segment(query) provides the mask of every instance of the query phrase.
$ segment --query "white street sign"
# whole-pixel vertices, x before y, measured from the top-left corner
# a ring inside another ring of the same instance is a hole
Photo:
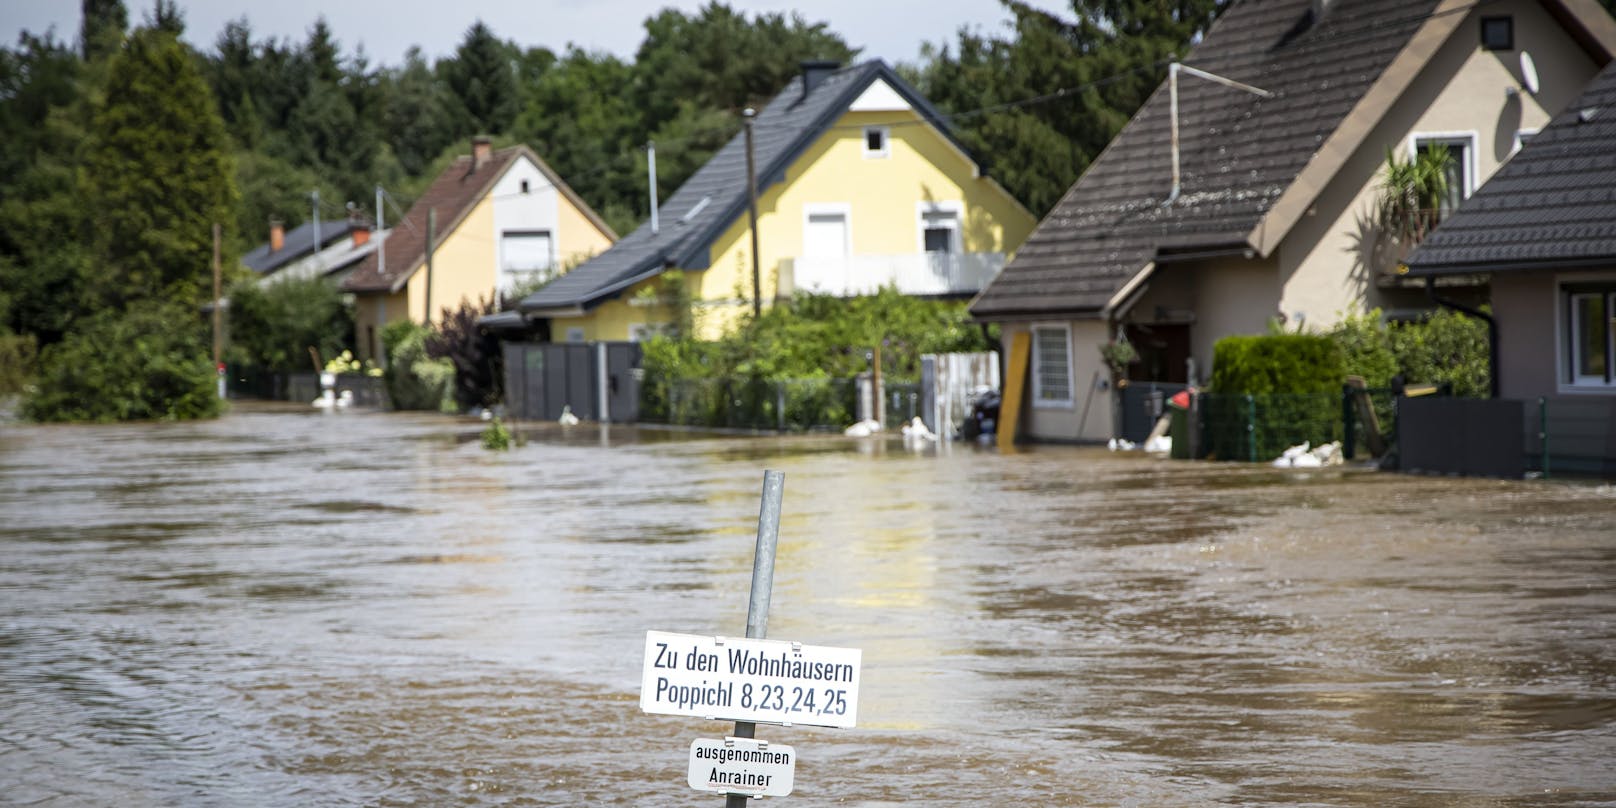
[[[748,722],[852,728],[856,723],[861,654],[859,649],[804,645],[794,642],[694,635],[647,631],[640,703],[643,712]]]
[[[793,747],[752,739],[729,737],[722,740],[698,739],[691,744],[687,783],[693,788],[707,792],[743,794],[751,796],[788,796],[793,788],[796,757]]]

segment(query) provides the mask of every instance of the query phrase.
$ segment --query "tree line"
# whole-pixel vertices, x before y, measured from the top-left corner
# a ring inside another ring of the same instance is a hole
[[[35,376],[41,389],[64,385],[88,395],[111,381],[78,370],[135,336],[114,329],[170,324],[162,349],[211,373],[201,311],[210,297],[211,225],[224,225],[224,264],[265,239],[272,216],[293,227],[311,216],[315,189],[325,218],[345,215],[347,201],[367,211],[378,183],[404,208],[477,133],[530,145],[619,232],[631,230],[647,212],[645,143],[657,143],[659,193],[668,195],[740,129],[739,110],[772,98],[809,58],[854,63],[859,54],[839,33],[795,14],[745,14],[715,1],[692,13],[667,8],[643,21],[644,36],[631,59],[570,47],[560,51],[506,40],[481,21],[468,28],[452,54],[433,60],[412,48],[398,65],[377,65],[362,48],[347,48],[322,19],[313,20],[303,41],[258,35],[244,18],[227,24],[207,49],[186,45],[184,11],[172,0],[162,0],[133,26],[123,0],[84,0],[77,41],[28,32],[0,51],[0,389]],[[1073,0],[1070,19],[1004,0],[1014,23],[1001,33],[961,30],[955,41],[926,48],[919,63],[898,67],[945,114],[991,173],[1036,213],[1046,212],[1159,82],[1169,56],[1184,51],[1229,0]],[[112,417],[185,417],[156,405],[119,409]],[[120,383],[142,396],[137,362]]]

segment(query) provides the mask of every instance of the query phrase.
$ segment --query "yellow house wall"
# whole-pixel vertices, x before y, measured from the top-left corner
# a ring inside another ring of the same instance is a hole
[[[355,296],[355,339],[358,344],[356,354],[361,359],[377,360],[381,349],[381,332],[387,324],[404,318],[407,305],[406,294],[402,291],[397,293],[364,293]],[[374,344],[370,338],[374,333]]]
[[[493,269],[497,264],[497,244],[494,238],[493,204],[490,197],[485,196],[472,209],[458,227],[446,235],[435,249],[430,293],[431,323],[441,323],[443,307],[456,308],[463,303],[473,303],[494,293]],[[406,285],[409,317],[416,322],[422,322],[427,316],[427,271],[423,264],[410,278]]]
[[[558,193],[556,232],[557,258],[563,268],[570,268],[595,255],[602,253],[613,244],[613,239],[600,229],[588,218],[564,195]]]
[[[912,112],[848,112],[787,169],[785,181],[769,187],[759,198],[760,284],[764,305],[770,305],[778,294],[781,262],[802,254],[805,208],[817,205],[847,205],[852,254],[902,254],[922,252],[919,207],[920,202],[962,201],[961,243],[965,252],[1014,252],[1036,225],[1036,219],[992,180],[973,176],[975,166],[930,125],[912,125],[920,119]],[[744,211],[713,243],[710,268],[685,273],[694,298],[697,337],[715,339],[736,325],[751,308],[752,283],[750,234]],[[863,126],[888,125],[889,155],[884,158],[865,158]],[[595,317],[614,318],[607,310],[619,300],[597,309]]]

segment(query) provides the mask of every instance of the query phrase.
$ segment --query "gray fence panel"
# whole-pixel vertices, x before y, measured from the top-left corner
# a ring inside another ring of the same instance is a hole
[[[1502,399],[1460,399],[1440,397],[1402,399],[1398,405],[1398,434],[1401,469],[1408,471],[1492,477],[1518,478],[1524,476],[1526,451],[1521,429],[1525,412],[1523,401]]]
[[[1166,412],[1166,402],[1175,394],[1187,388],[1184,384],[1134,381],[1122,390],[1121,402],[1122,414],[1120,435],[1123,439],[1139,443],[1144,442],[1160,417]]]

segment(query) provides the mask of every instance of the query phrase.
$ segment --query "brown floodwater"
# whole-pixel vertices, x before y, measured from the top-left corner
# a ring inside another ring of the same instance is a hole
[[[512,453],[481,450],[475,420],[250,404],[215,422],[113,426],[0,425],[0,804],[51,806],[720,805],[685,784],[690,741],[726,735],[729,723],[642,714],[637,705],[644,631],[743,634],[763,471],[786,474],[770,637],[863,649],[857,729],[759,726],[758,736],[797,748],[795,805],[1219,805],[1616,806],[1616,487],[1597,483],[1490,481],[1182,462],[1088,448],[1042,447],[1007,456],[969,446],[911,451],[897,438],[726,436],[646,428],[542,425]]]

